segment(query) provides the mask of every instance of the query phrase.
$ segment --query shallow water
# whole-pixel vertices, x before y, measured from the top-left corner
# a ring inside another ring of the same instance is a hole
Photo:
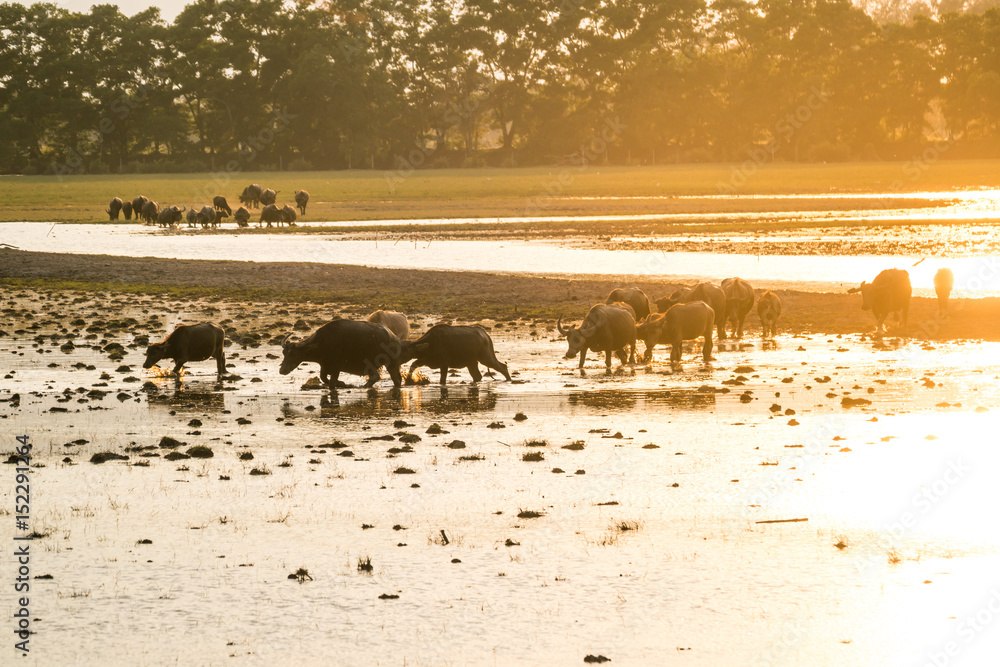
[[[977,298],[1000,295],[1000,255],[967,255],[945,259],[903,255],[876,255],[820,256],[731,254],[708,252],[666,252],[661,249],[634,250],[582,247],[574,241],[413,241],[402,238],[383,240],[348,240],[326,235],[202,235],[162,231],[134,225],[46,225],[35,223],[0,223],[0,238],[24,250],[190,259],[309,262],[387,267],[583,275],[720,280],[737,274],[759,288],[794,288],[815,291],[840,291],[871,279],[885,268],[906,268],[910,273],[915,295],[933,296],[933,274],[942,266],[951,267],[955,275],[955,298]]]
[[[962,620],[984,608],[1000,585],[1000,528],[983,513],[1000,499],[993,477],[1000,453],[986,435],[996,430],[1000,387],[984,361],[1000,355],[999,344],[948,344],[929,349],[901,341],[879,350],[863,337],[782,337],[766,350],[758,339],[720,350],[708,366],[690,349],[681,368],[672,370],[660,351],[653,365],[604,374],[603,359],[589,359],[583,378],[553,331],[492,330],[498,356],[510,366],[516,382],[487,380],[473,387],[462,369],[444,390],[435,385],[311,392],[300,388],[316,366],[279,376],[274,346],[226,351],[237,379],[217,383],[211,362],[192,364],[181,382],[141,370],[142,347],[130,348],[132,336],[107,337],[128,347],[121,363],[83,345],[66,354],[47,335],[58,327],[46,324],[16,338],[0,338],[1,400],[20,393],[16,410],[1,402],[3,433],[29,432],[37,446],[32,486],[35,527],[50,534],[34,542],[33,574],[52,573],[54,580],[33,582],[33,659],[40,663],[203,663],[337,660],[346,664],[579,664],[587,654],[606,655],[616,664],[659,663],[675,659],[694,664],[924,664],[950,640],[960,641],[962,664],[980,664],[998,650],[998,633],[980,632],[965,643]],[[162,434],[215,449],[213,459],[166,462],[156,445]],[[134,442],[128,463],[88,464],[94,451],[123,451]],[[301,584],[286,577],[301,566],[314,578]],[[868,406],[843,408],[844,397],[871,399]],[[371,557],[373,573],[358,573],[358,558]],[[407,450],[399,439],[402,432],[420,436]],[[756,521],[795,518],[805,522],[760,524]],[[93,388],[111,392],[102,399],[85,395]],[[539,511],[539,518],[517,518],[521,510]],[[435,422],[447,433],[426,433]],[[260,465],[272,474],[249,476]],[[522,460],[537,450],[543,461]]]

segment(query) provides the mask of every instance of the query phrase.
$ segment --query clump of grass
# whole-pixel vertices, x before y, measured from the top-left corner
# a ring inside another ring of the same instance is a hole
[[[242,461],[250,460],[254,460],[254,454],[249,451],[243,451],[238,456],[239,460],[244,460]]]
[[[194,458],[214,458],[214,451],[209,447],[202,445],[197,445],[187,450],[187,455]]]
[[[887,552],[887,560],[890,565],[896,565],[903,561],[901,555],[895,547],[894,547]]]
[[[530,439],[524,442],[524,446],[529,447],[547,447],[549,444],[547,440]]]
[[[163,436],[158,444],[159,448],[165,448],[172,449],[180,447],[186,444],[171,437],[167,436]]]
[[[583,440],[577,440],[561,448],[565,449],[575,451],[583,450],[585,448],[585,444]]]
[[[266,465],[262,465],[259,467],[255,467],[248,473],[252,476],[270,475],[271,473],[270,469]]]
[[[107,461],[112,460],[128,460],[129,457],[124,455],[118,454],[114,452],[100,452],[92,455],[90,462],[93,464],[102,464]]]
[[[370,556],[362,557],[364,558],[359,557],[357,565],[357,572],[370,573],[373,571],[373,567]]]
[[[485,460],[485,456],[481,454],[472,454],[468,455],[463,455],[458,458],[459,461],[478,461]]]
[[[302,583],[306,581],[312,581],[313,579],[306,568],[298,568],[296,571],[288,575],[288,579],[292,580],[296,580]]]
[[[527,420],[529,418],[523,412],[519,412],[514,416],[514,420],[519,422]]]
[[[415,470],[402,466],[394,470],[394,474],[415,474]]]
[[[180,452],[176,451],[172,451],[164,456],[164,460],[170,461],[190,459],[192,457],[187,454]]]
[[[845,536],[837,536],[837,541],[834,546],[841,550],[846,549],[849,545]]]
[[[633,531],[637,531],[642,527],[642,523],[637,520],[623,520],[615,523],[613,527],[616,530],[623,533]]]
[[[529,519],[538,518],[544,516],[543,512],[531,510],[519,509],[519,513],[517,515],[518,518],[525,519]]]
[[[525,453],[522,457],[522,461],[529,462],[539,462],[544,460],[544,456],[542,452],[539,452],[531,452]]]

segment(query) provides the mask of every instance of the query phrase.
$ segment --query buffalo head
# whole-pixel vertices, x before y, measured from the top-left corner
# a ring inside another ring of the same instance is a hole
[[[168,357],[168,343],[165,341],[152,344],[148,347],[146,354],[146,358],[143,364],[143,369],[149,369],[163,359]]]
[[[290,373],[298,367],[302,363],[309,360],[308,347],[302,342],[290,342],[291,334],[287,334],[282,341],[283,357],[279,370],[280,375],[286,375]]]
[[[588,341],[593,335],[597,328],[597,325],[584,328],[577,328],[574,324],[568,328],[561,327],[561,316],[557,322],[557,328],[560,334],[567,338],[568,346],[568,350],[564,357],[566,359],[572,359],[583,349],[587,346]]]
[[[872,284],[865,281],[858,287],[849,289],[847,293],[852,294],[860,292],[862,295],[862,302],[861,309],[866,311],[871,309],[874,296],[875,289]]]

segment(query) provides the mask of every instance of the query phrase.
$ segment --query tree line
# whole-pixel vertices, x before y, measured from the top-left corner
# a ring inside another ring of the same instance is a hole
[[[974,5],[947,0],[932,5],[866,2],[860,8],[845,0],[578,0],[333,0],[196,0],[168,24],[155,7],[128,17],[112,5],[95,5],[89,13],[72,12],[52,4],[0,4],[0,172],[56,174],[244,169],[376,168],[403,172],[424,167],[606,162],[614,164],[757,160],[906,159],[934,144],[949,156],[1000,156],[1000,11],[984,0]]]

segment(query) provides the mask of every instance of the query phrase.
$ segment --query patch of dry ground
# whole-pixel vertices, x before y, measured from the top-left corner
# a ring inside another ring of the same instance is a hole
[[[385,307],[410,313],[465,318],[565,317],[571,320],[582,318],[591,304],[602,301],[613,287],[634,283],[654,299],[680,286],[671,280],[616,280],[613,276],[585,279],[406,269],[391,269],[310,263],[264,263],[229,261],[138,258],[0,250],[0,283],[9,288],[20,286],[47,289],[103,290],[140,293],[168,292],[183,296],[221,297],[249,300],[284,302],[344,303],[374,308]],[[873,331],[874,321],[870,313],[861,312],[859,295],[776,290],[784,305],[778,331],[798,333],[853,333]],[[949,317],[939,318],[935,299],[912,298],[909,319],[911,335],[918,338],[1000,340],[1000,298],[953,300]],[[751,335],[756,335],[758,323],[755,312],[749,316]]]

